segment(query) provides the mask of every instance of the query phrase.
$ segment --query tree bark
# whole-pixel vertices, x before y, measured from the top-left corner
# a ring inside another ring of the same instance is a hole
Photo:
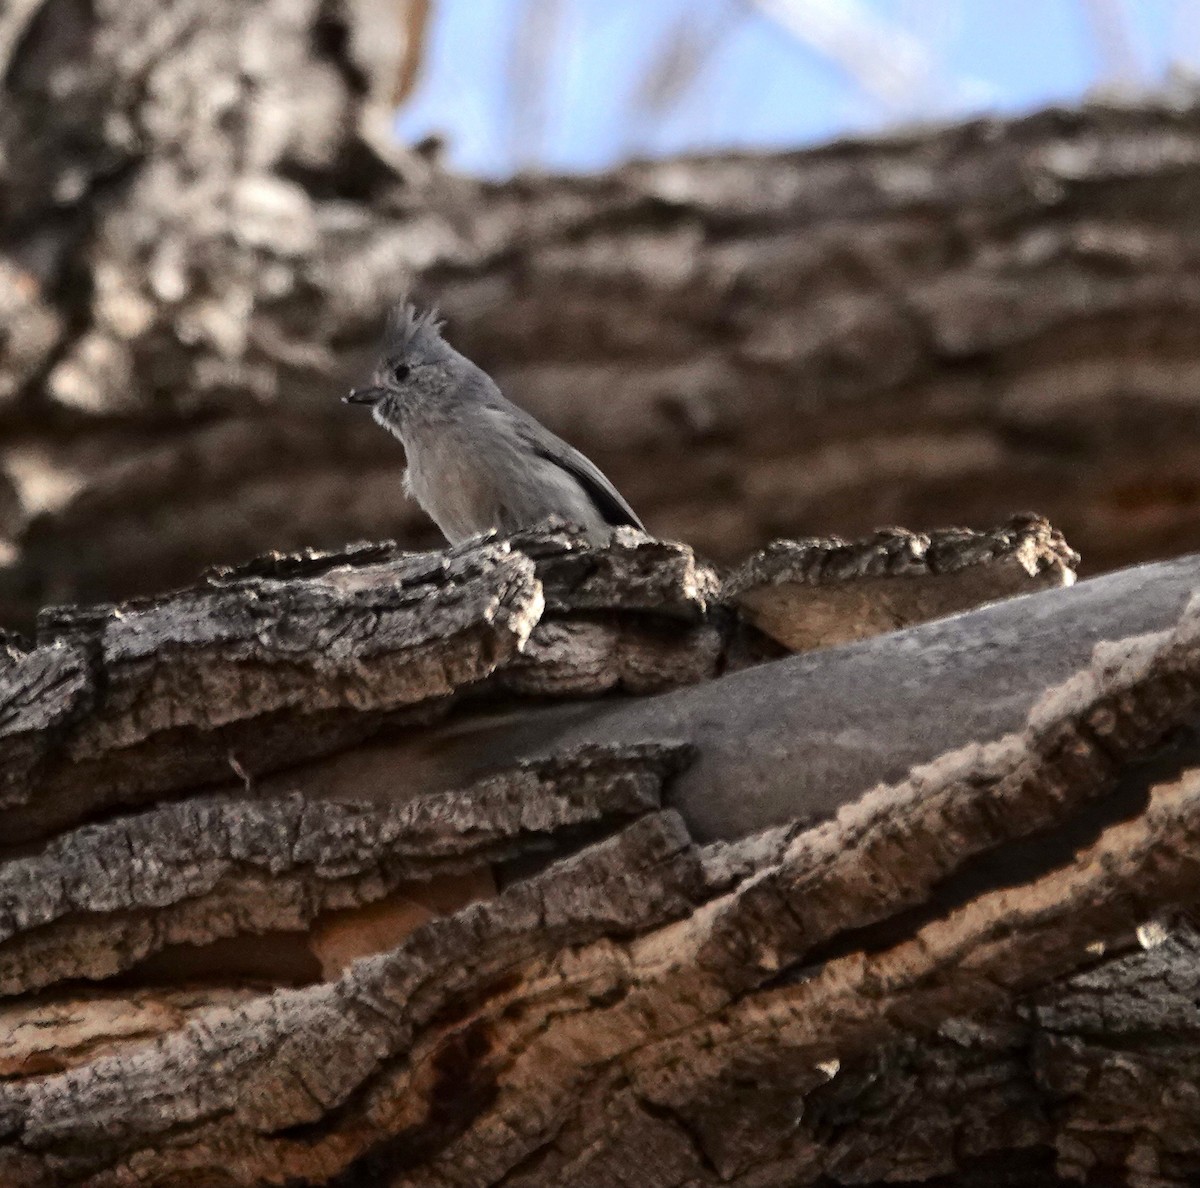
[[[684,539],[722,563],[780,534],[863,533],[885,523],[988,525],[1027,505],[1066,529],[1092,571],[1200,548],[1200,433],[1193,405],[1200,274],[1193,214],[1200,191],[1200,114],[1192,104],[1055,112],[780,155],[744,155],[630,165],[596,178],[525,177],[496,186],[454,176],[418,154],[389,149],[380,131],[402,61],[404,5],[330,0],[248,5],[229,0],[25,0],[1,17],[0,300],[7,332],[0,370],[4,523],[11,559],[0,576],[0,621],[25,622],[46,602],[125,597],[190,582],[205,564],[235,561],[270,548],[334,547],[357,537],[431,544],[430,528],[401,496],[397,444],[336,399],[369,358],[387,302],[410,288],[445,308],[453,340],[489,368],[513,396],[597,459],[658,535]]]
[[[1021,504],[1052,511],[1094,570],[1200,548],[1200,426],[1194,412],[1200,110],[1194,105],[1056,112],[795,153],[633,164],[604,176],[475,183],[386,141],[387,111],[410,79],[422,0],[19,0],[0,13],[0,621],[29,633],[0,632],[0,1182],[7,1188],[300,1185],[542,1186],[1127,1183],[1156,1188],[1200,1179],[1197,1024],[1200,867],[1200,553],[1072,584],[1079,557],[1044,519],[1026,513],[988,530],[871,531],[881,522],[996,524]],[[594,550],[561,525],[423,554],[429,531],[400,496],[396,443],[335,400],[369,358],[385,305],[408,288],[443,303],[454,338],[524,404],[596,458],[666,542],[625,529]]]
[[[1064,1183],[1078,1177],[1183,1185],[1200,1173],[1192,1016],[1199,941],[1186,914],[1200,887],[1198,557],[1071,584],[1070,551],[1045,524],[1022,521],[989,534],[918,540],[906,534],[771,549],[721,584],[688,550],[624,531],[603,551],[556,531],[428,555],[381,545],[333,555],[272,556],[159,600],[46,616],[34,646],[11,648],[0,682],[5,799],[0,815],[0,1176],[6,1184],[781,1185],[930,1180],[943,1184]],[[831,633],[792,657],[739,613],[757,574],[779,600],[791,596]],[[915,625],[839,644],[861,620],[858,586]],[[967,571],[986,606],[931,623]],[[1010,599],[1014,558],[1035,594]]]

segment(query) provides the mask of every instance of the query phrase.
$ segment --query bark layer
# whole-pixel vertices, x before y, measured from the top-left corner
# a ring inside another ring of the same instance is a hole
[[[592,549],[568,533],[535,534],[432,554],[413,554],[387,544],[327,555],[275,556],[211,575],[204,586],[117,607],[69,608],[43,614],[34,647],[10,646],[0,680],[0,850],[121,809],[198,787],[246,783],[295,790],[308,769],[352,798],[445,788],[464,766],[549,732],[548,714],[573,713],[582,698],[648,693],[700,682],[782,652],[719,600],[716,576],[687,549],[622,529],[608,549]],[[976,571],[981,598],[1010,590],[1013,558],[1037,556],[1026,584],[1037,589],[1056,566],[1060,583],[1071,580],[1053,533],[1039,523],[960,537],[956,545],[963,572]],[[918,620],[937,611],[916,592],[924,584],[903,570],[879,577],[880,538],[853,545],[808,542],[839,561],[836,590],[883,587]],[[431,728],[442,720],[481,739],[471,754],[436,740]],[[417,752],[401,760],[361,745],[374,736],[393,738]],[[831,642],[845,638],[849,628],[833,612],[845,602],[834,593],[825,621]],[[327,774],[340,764],[351,765],[346,775]],[[546,701],[571,701],[561,711]]]
[[[23,822],[26,840],[0,860],[0,1179],[18,1186],[151,1184],[789,1185],[936,1179],[948,1184],[1066,1183],[1074,1176],[1180,1186],[1200,1174],[1191,1018],[1199,944],[1185,914],[1200,890],[1200,624],[1197,557],[989,604],[952,618],[781,659],[687,551],[627,533],[599,552],[558,533],[427,556],[376,545],[340,555],[271,556],[169,598],[55,616],[5,670],[6,825]],[[1067,550],[1043,524],[974,538],[939,537],[938,567],[913,562],[913,537],[782,544],[741,570],[736,596],[784,572],[800,598],[861,583],[889,605],[936,607],[945,575],[973,571],[1006,593],[1017,557],[1034,591]],[[97,780],[62,775],[101,747],[119,764],[152,741],[158,756],[135,798],[97,793]],[[216,783],[205,765],[237,712],[259,723],[272,705],[274,744],[234,754]],[[218,721],[203,675],[252,671]],[[427,680],[419,649],[445,656],[439,681]],[[34,751],[48,776],[22,780]],[[318,736],[313,724],[332,710],[339,726]]]

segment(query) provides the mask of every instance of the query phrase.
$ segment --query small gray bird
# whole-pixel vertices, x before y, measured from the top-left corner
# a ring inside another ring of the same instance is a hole
[[[405,487],[453,545],[493,529],[505,536],[554,514],[581,527],[591,542],[604,543],[616,525],[644,528],[635,512],[594,464],[504,397],[492,378],[443,340],[435,311],[420,313],[411,304],[400,304],[389,313],[381,355],[370,386],[354,389],[344,401],[370,406],[375,420],[402,441],[409,461]]]

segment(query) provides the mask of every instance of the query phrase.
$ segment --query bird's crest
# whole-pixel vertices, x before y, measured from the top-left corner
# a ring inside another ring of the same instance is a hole
[[[385,357],[395,358],[404,355],[429,352],[442,342],[440,331],[444,323],[439,317],[435,306],[421,312],[413,303],[401,301],[389,311],[385,328],[383,348]]]

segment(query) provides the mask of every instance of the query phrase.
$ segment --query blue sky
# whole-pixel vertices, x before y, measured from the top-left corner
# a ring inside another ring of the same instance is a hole
[[[559,170],[597,170],[628,156],[739,147],[789,147],[902,123],[987,111],[1010,112],[1080,98],[1099,81],[1122,79],[1140,88],[1161,84],[1171,63],[1194,67],[1200,60],[1200,0],[805,0],[837,18],[855,5],[879,22],[888,65],[908,69],[896,86],[868,81],[761,11],[788,0],[767,0],[757,8],[747,0],[435,0],[430,42],[418,88],[397,117],[398,136],[409,141],[432,132],[446,136],[451,164],[469,172],[501,177],[524,165]],[[662,47],[679,30],[712,50],[679,104],[659,113],[637,99],[650,65],[661,59]],[[548,25],[553,54],[521,57],[514,53],[517,31],[531,27],[521,18],[532,9]],[[1124,33],[1115,39],[1103,35],[1105,18]]]

